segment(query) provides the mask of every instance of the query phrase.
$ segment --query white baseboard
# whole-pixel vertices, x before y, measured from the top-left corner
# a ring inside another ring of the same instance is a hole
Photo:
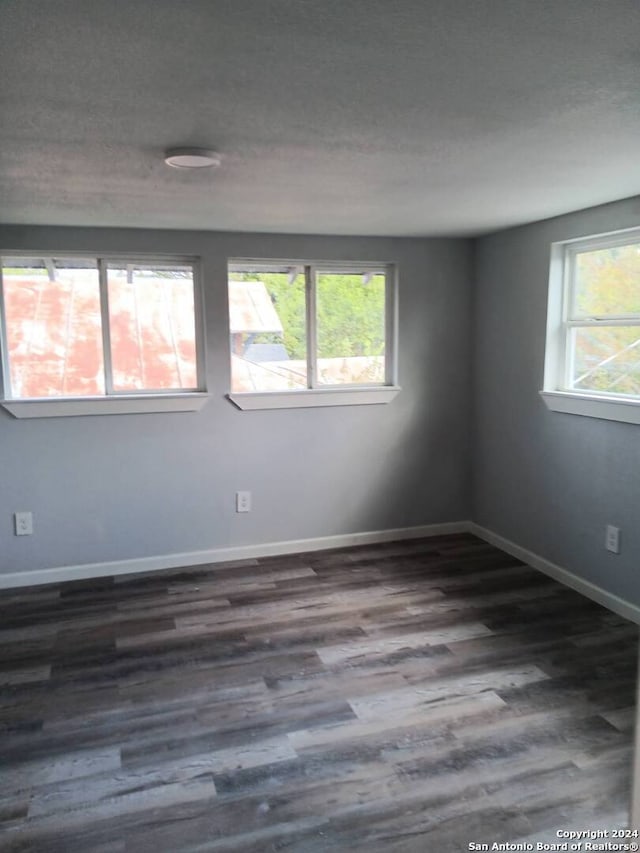
[[[470,521],[461,521],[411,527],[337,535],[315,538],[283,541],[154,556],[127,560],[66,566],[22,572],[0,574],[0,589],[4,589],[110,576],[240,560],[361,545],[468,532]]]
[[[336,535],[314,538],[282,541],[171,554],[117,561],[65,566],[22,572],[0,574],[0,589],[4,589],[161,570],[289,554],[452,534],[471,533],[569,587],[635,623],[640,624],[640,608],[505,538],[490,530],[470,521],[458,521],[438,524]]]
[[[467,531],[473,534],[567,586],[575,590],[612,611],[635,623],[640,624],[640,607],[633,604],[572,573],[568,570],[554,563],[479,525],[474,522],[469,522]]]

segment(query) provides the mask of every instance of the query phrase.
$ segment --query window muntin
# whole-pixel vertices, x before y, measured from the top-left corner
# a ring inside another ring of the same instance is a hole
[[[275,262],[234,260],[229,263],[229,290],[232,376],[231,393],[261,393],[349,388],[354,390],[392,385],[391,340],[393,333],[393,272],[390,266],[361,263],[315,263],[296,261]]]
[[[2,300],[3,378],[5,400],[32,400],[99,399],[130,394],[145,395],[194,392],[202,389],[203,363],[195,283],[195,263],[188,259],[151,260],[68,257],[57,258],[14,255],[2,257]]]
[[[624,237],[604,238],[569,243],[564,246],[564,313],[562,324],[564,362],[559,372],[556,390],[615,398],[634,398],[640,401],[640,236],[637,232]]]

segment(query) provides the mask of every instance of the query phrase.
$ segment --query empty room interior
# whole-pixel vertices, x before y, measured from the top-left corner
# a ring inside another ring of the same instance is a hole
[[[3,0],[0,14],[0,851],[135,853],[174,851],[441,853],[472,850],[637,850],[640,806],[634,763],[640,589],[640,8],[635,0],[396,0],[130,0]]]

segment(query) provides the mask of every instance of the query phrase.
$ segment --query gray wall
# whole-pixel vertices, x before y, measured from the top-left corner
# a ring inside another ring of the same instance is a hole
[[[640,605],[640,427],[633,425],[548,411],[538,393],[543,377],[550,242],[635,226],[640,222],[640,199],[636,198],[494,234],[476,241],[474,303],[475,326],[473,448],[473,517],[476,522],[630,601]],[[607,522],[622,527],[622,554],[614,556],[604,550],[604,529]]]
[[[470,413],[471,244],[466,241],[295,237],[197,232],[0,227],[0,246],[4,250],[185,253],[202,256],[204,269],[210,401],[200,413],[186,413],[19,420],[0,409],[0,570],[4,573],[241,545],[468,519],[470,511],[469,417]],[[241,412],[227,401],[229,363],[226,306],[226,259],[231,256],[314,258],[396,261],[400,270],[399,376],[403,391],[389,405]],[[11,516],[16,509],[34,512],[34,536],[14,537]],[[255,508],[249,516],[234,513],[235,490],[251,489]]]

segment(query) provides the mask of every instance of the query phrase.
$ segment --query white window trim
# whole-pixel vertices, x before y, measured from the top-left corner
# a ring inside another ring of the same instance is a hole
[[[640,424],[640,404],[635,399],[627,398],[610,399],[603,397],[581,395],[575,392],[551,391],[541,390],[540,394],[545,404],[549,410],[557,412],[636,424]]]
[[[228,399],[241,410],[280,409],[287,408],[306,408],[328,406],[361,405],[384,404],[391,402],[401,389],[400,386],[359,386],[355,388],[346,388],[312,389],[275,392],[239,392],[227,394]]]
[[[146,263],[189,264],[193,270],[194,307],[197,388],[191,389],[171,389],[159,391],[124,392],[113,391],[112,380],[109,324],[102,321],[102,334],[106,394],[89,397],[15,398],[6,393],[5,377],[10,377],[2,273],[0,266],[0,352],[1,358],[0,383],[0,406],[17,418],[35,418],[200,411],[209,398],[206,389],[206,350],[204,330],[204,304],[201,263],[197,257],[191,256],[157,254],[84,252],[46,249],[20,250],[0,250],[0,257],[25,258],[43,257],[96,259],[99,276],[101,316],[108,319],[108,296],[105,271],[110,263],[140,265]]]
[[[570,372],[570,359],[569,332],[571,328],[580,327],[616,325],[640,325],[638,315],[595,318],[572,317],[570,302],[572,295],[571,279],[573,259],[578,251],[590,251],[640,242],[640,228],[631,228],[607,234],[573,239],[552,244],[550,262],[544,380],[540,395],[548,409],[555,412],[617,421],[640,425],[640,397],[601,392],[578,391],[567,387],[567,377]]]
[[[182,394],[157,394],[99,397],[2,400],[0,406],[18,419],[78,416],[157,413],[199,411],[210,397],[206,392],[187,392]]]
[[[303,268],[306,280],[307,363],[309,388],[287,391],[271,391],[229,392],[227,397],[236,407],[244,411],[269,409],[304,408],[331,406],[386,404],[392,401],[401,390],[398,379],[398,264],[389,262],[320,260],[281,258],[228,258],[227,271],[231,265],[253,264],[278,265]],[[317,362],[317,341],[316,308],[311,281],[318,269],[330,272],[385,272],[385,382],[378,385],[355,385],[317,386],[314,367]]]

